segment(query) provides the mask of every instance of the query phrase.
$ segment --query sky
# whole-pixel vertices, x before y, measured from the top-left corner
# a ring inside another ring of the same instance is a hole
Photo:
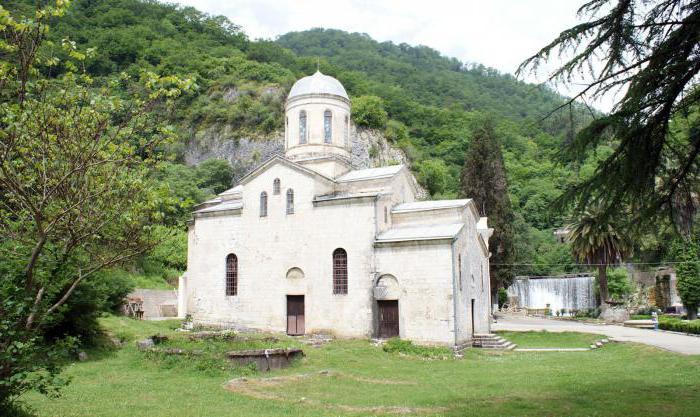
[[[179,4],[192,6],[208,14],[223,15],[242,28],[251,39],[273,39],[279,35],[292,31],[301,31],[318,27],[340,29],[345,31],[366,33],[376,40],[429,46],[450,57],[455,57],[464,62],[479,63],[506,73],[514,73],[521,62],[555,38],[563,30],[579,22],[576,13],[583,0],[463,0],[459,1],[429,0],[418,1],[412,0],[295,0],[175,0]],[[602,110],[610,110],[614,96],[592,104]],[[548,72],[544,71],[536,76],[528,75],[525,79],[532,82],[543,81]],[[571,95],[573,90],[559,89],[563,94]]]

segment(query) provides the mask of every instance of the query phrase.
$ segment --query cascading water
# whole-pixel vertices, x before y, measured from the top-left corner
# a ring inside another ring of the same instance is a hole
[[[552,312],[563,309],[569,310],[574,309],[580,310],[597,307],[594,289],[594,277],[590,276],[578,277],[517,278],[507,291],[509,297],[517,297],[518,306],[533,309],[545,309],[548,303]]]

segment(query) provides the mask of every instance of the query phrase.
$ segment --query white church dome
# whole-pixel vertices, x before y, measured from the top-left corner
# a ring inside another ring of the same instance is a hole
[[[299,96],[310,94],[329,94],[339,96],[349,100],[347,93],[342,84],[338,80],[333,77],[322,74],[319,70],[311,76],[309,76],[299,79],[293,86],[290,91],[288,98],[289,99]]]

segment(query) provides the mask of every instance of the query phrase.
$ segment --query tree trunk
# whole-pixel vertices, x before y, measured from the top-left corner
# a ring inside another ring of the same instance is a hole
[[[599,271],[598,275],[599,287],[599,291],[601,300],[601,304],[600,306],[603,311],[607,309],[608,307],[609,294],[608,287],[607,274],[607,270],[606,265],[599,265],[598,269]]]

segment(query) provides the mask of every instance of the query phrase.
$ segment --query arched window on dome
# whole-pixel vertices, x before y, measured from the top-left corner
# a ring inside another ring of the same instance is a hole
[[[332,112],[329,110],[325,110],[324,113],[324,142],[328,144],[332,143]]]
[[[333,294],[348,294],[348,279],[347,256],[347,252],[341,248],[337,248],[333,253]]]
[[[289,214],[294,214],[294,192],[292,189],[288,189],[286,195],[287,202],[286,209],[286,213]]]
[[[304,145],[307,141],[307,118],[306,111],[302,110],[299,114],[299,143]]]
[[[238,272],[238,267],[237,256],[231,252],[226,258],[226,271],[225,290],[226,296],[237,296]]]
[[[279,178],[275,178],[273,181],[273,194],[275,195],[279,195],[280,193],[281,183]]]
[[[260,195],[260,217],[266,217],[267,215],[267,194],[264,190]]]

